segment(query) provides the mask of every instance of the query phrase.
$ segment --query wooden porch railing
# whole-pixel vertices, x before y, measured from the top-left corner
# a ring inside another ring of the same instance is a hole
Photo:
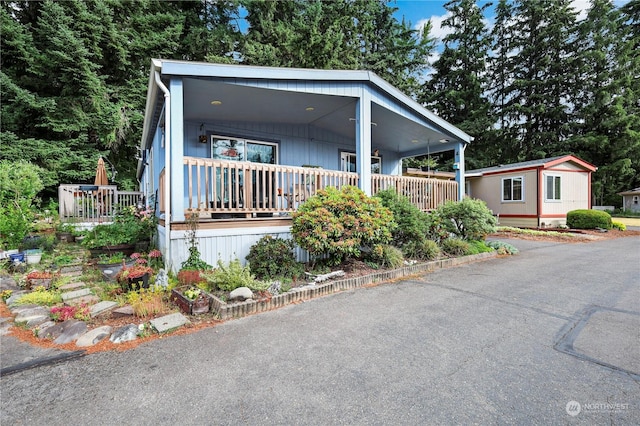
[[[184,157],[185,176],[188,186],[186,213],[212,214],[212,218],[233,216],[238,217],[247,217],[291,212],[296,210],[298,205],[314,194],[319,189],[330,186],[339,188],[346,185],[358,186],[358,174],[323,169],[244,162],[217,160],[189,157]]]
[[[300,203],[316,193],[320,189],[331,186],[338,188],[347,185],[358,186],[358,174],[325,169],[207,159],[203,158],[185,157],[184,161],[187,190],[185,214],[197,214],[203,218],[215,218],[271,216],[295,211]],[[411,177],[384,175],[372,175],[372,194],[384,189],[395,188],[398,193],[408,196],[412,203],[422,210],[426,211],[431,210],[448,200],[457,200],[457,182]]]
[[[406,195],[412,204],[424,211],[430,211],[447,201],[457,201],[458,197],[458,183],[455,181],[436,179],[415,177],[383,175],[372,175],[372,193],[375,194],[382,190],[394,188],[398,194]]]
[[[91,185],[69,184],[59,185],[58,195],[59,207],[59,215],[62,222],[108,222],[112,221],[115,215],[117,207],[125,207],[136,205],[140,200],[142,196],[142,192],[130,191],[118,191],[117,186],[113,185],[99,186]]]

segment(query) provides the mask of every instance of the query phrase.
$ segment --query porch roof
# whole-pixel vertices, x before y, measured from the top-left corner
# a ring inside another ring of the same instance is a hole
[[[572,155],[564,155],[549,158],[539,159],[515,163],[494,166],[478,169],[466,171],[465,176],[467,178],[479,177],[488,174],[493,174],[529,168],[542,167],[546,169],[565,162],[572,162],[588,171],[595,172],[597,167],[579,158]]]
[[[300,69],[206,63],[154,59],[151,66],[143,134],[141,144],[143,149],[149,146],[155,128],[162,112],[163,97],[154,79],[157,71],[165,84],[174,76],[182,79],[184,94],[184,120],[202,122],[210,120],[302,124],[330,130],[343,136],[355,138],[354,111],[363,88],[367,88],[372,94],[372,147],[400,152],[405,157],[452,150],[457,143],[469,144],[473,138],[427,109],[372,72],[367,71]],[[215,99],[223,103],[217,106],[211,104]]]

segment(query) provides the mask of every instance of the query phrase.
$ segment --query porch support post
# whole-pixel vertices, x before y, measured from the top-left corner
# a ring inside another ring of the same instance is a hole
[[[458,200],[462,200],[465,195],[465,162],[464,153],[466,146],[466,144],[462,142],[457,142],[455,149],[455,154],[454,167],[456,167],[456,181],[458,184]]]
[[[359,182],[359,187],[366,195],[371,196],[372,189],[371,180],[371,137],[372,133],[371,128],[371,95],[367,87],[363,87],[363,90],[357,104],[356,115],[356,167],[360,177]]]
[[[184,122],[183,107],[184,101],[183,82],[181,78],[173,77],[170,82],[171,101],[170,108],[171,126],[170,131],[171,149],[171,175],[166,177],[170,180],[171,189],[171,218],[176,221],[185,221],[184,210],[184,166],[183,162],[184,150]]]

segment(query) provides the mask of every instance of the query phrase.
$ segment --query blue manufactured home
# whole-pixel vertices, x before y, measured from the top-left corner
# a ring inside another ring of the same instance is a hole
[[[203,259],[213,265],[219,259],[226,261],[236,257],[243,261],[252,245],[266,234],[288,237],[291,223],[290,213],[319,189],[330,186],[356,185],[369,195],[390,187],[407,196],[420,208],[427,212],[447,200],[457,200],[464,196],[464,149],[473,138],[425,108],[371,72],[279,68],[163,60],[152,60],[138,172],[142,190],[149,204],[155,207],[160,219],[158,243],[170,268],[176,271],[188,256],[187,219],[195,214],[198,219],[197,236]],[[455,156],[456,181],[402,176],[402,158],[454,150]]]

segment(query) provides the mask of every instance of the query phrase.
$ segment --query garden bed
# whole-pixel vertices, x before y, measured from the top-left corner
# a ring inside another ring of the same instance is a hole
[[[346,278],[319,284],[308,284],[293,288],[287,292],[271,297],[265,297],[255,300],[247,300],[239,302],[228,303],[215,295],[210,295],[212,299],[211,311],[223,320],[243,317],[249,315],[279,308],[289,304],[300,302],[342,291],[379,283],[396,280],[429,272],[438,269],[460,265],[498,256],[496,252],[488,252],[474,255],[437,260],[385,271],[376,271],[367,275],[350,276]]]

